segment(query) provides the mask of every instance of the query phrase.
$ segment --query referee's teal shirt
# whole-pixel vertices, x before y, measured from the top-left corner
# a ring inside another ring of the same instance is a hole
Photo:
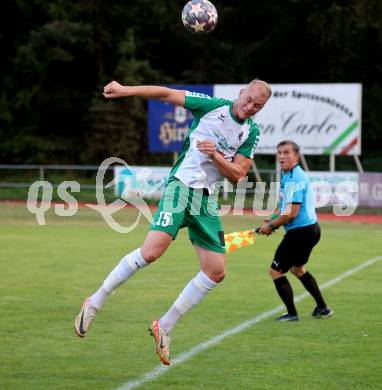
[[[288,231],[295,228],[311,225],[317,222],[317,217],[315,209],[314,194],[311,187],[311,182],[302,169],[298,164],[289,171],[282,174],[280,186],[280,191],[279,195],[280,209],[281,214],[286,213],[287,211],[287,206],[289,203],[300,204],[300,210],[296,217],[288,223],[284,225],[285,230]]]

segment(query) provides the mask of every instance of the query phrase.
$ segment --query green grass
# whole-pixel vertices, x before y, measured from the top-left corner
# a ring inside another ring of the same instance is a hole
[[[141,244],[149,225],[144,221],[132,232],[126,235],[113,232],[96,212],[82,207],[78,214],[71,218],[55,216],[53,212],[46,214],[46,226],[38,226],[33,215],[28,212],[25,205],[0,204],[0,389],[113,389],[157,367],[159,362],[155,353],[153,340],[146,331],[149,321],[158,317],[169,307],[187,282],[199,271],[198,262],[184,230],[161,260],[136,275],[112,296],[97,317],[87,338],[81,340],[73,335],[72,325],[83,298],[95,290],[121,257]],[[307,298],[297,304],[302,320],[298,323],[277,323],[269,318],[201,353],[141,388],[150,389],[382,389],[382,338],[381,325],[382,265],[381,261],[324,290],[324,296],[336,312],[331,319],[315,320],[308,316],[314,306],[312,299]],[[227,278],[203,302],[184,317],[174,330],[171,351],[173,357],[265,311],[275,308],[280,302],[267,272],[273,253],[283,233],[278,232],[270,237],[260,237],[254,246],[237,251],[227,256]],[[321,284],[335,277],[365,261],[381,254],[382,229],[379,225],[339,223],[322,223],[323,238],[311,257],[309,268]],[[248,228],[258,224],[259,220],[249,216],[239,217],[224,217],[225,232]],[[118,220],[126,225],[135,220],[137,214],[133,209],[120,211]],[[296,295],[304,291],[299,282],[290,276]]]

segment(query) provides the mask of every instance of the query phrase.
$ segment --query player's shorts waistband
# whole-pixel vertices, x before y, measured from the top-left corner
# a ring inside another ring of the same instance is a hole
[[[209,189],[207,188],[198,188],[190,187],[185,184],[183,184],[187,187],[193,190],[201,190],[204,196],[209,196],[210,194]],[[180,182],[182,181],[175,176],[172,176],[168,181],[167,185],[168,184],[171,182]]]

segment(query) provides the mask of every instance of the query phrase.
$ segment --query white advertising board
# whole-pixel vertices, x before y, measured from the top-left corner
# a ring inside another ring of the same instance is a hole
[[[124,198],[129,198],[129,195],[134,194],[139,194],[143,197],[152,198],[159,198],[162,196],[171,168],[172,167],[158,167],[134,166],[130,167],[122,166],[117,166],[114,168],[115,184],[115,194]]]
[[[297,143],[301,148],[302,153],[308,155],[328,155],[333,154],[340,155],[361,155],[361,124],[362,84],[272,84],[273,95],[265,106],[254,118],[261,130],[260,140],[256,149],[256,154],[276,154],[276,146],[280,141],[288,139]],[[234,84],[228,85],[216,84],[214,88],[214,96],[229,99],[235,99],[240,91],[245,85]]]
[[[351,204],[358,207],[359,203],[359,195],[358,191],[359,185],[359,174],[356,172],[336,172],[314,171],[306,172],[312,184],[312,188],[315,195],[315,204],[316,208],[334,205],[334,204],[343,205]]]

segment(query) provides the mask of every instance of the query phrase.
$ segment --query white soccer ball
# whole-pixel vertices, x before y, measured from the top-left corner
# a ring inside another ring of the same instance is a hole
[[[210,1],[206,0],[190,0],[184,7],[182,13],[182,21],[186,29],[190,32],[194,34],[204,34],[212,32],[215,28],[217,24],[218,20],[218,15],[217,11],[215,7]]]

